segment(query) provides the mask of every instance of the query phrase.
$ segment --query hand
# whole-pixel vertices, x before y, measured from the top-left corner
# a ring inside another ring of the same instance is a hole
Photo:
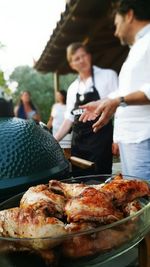
[[[119,152],[119,145],[116,143],[112,143],[112,154],[117,157],[119,157],[120,153]]]
[[[84,113],[80,116],[79,121],[81,121],[85,122],[91,120],[95,120],[99,115],[100,117],[94,125],[93,123],[93,131],[96,132],[105,125],[106,125],[114,114],[116,110],[120,103],[120,99],[118,98],[114,99],[108,99],[91,102],[85,105],[81,106],[81,108],[85,109]]]
[[[81,116],[80,115],[79,121],[85,122],[88,121],[95,120],[98,115],[96,114],[95,113],[95,112],[98,107],[100,103],[100,100],[96,101],[89,102],[88,104],[86,104],[79,107],[82,108],[84,111]]]
[[[114,114],[116,110],[120,103],[120,98],[116,98],[114,99],[106,99],[102,101],[101,102],[97,109],[95,110],[95,114],[100,115],[100,117],[97,122],[93,124],[93,131],[96,132],[109,122],[109,121]]]

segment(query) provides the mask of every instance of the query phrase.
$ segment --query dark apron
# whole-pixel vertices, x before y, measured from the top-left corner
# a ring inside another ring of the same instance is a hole
[[[113,135],[113,131],[112,120],[105,126],[100,130],[94,134],[92,127],[94,121],[89,121],[85,123],[79,121],[79,116],[81,115],[76,115],[73,126],[73,131],[71,151],[71,156],[75,156],[92,161],[95,163],[94,169],[83,169],[73,166],[73,175],[75,176],[95,174],[108,174],[112,173],[112,147]],[[76,99],[74,110],[78,110],[79,105],[83,105],[92,101],[95,101],[100,99],[99,93],[95,87],[94,76],[93,77],[93,91],[81,95],[77,92]]]

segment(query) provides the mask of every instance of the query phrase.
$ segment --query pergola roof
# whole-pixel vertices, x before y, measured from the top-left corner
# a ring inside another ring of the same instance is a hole
[[[53,32],[42,53],[38,61],[36,62],[35,67],[37,70],[45,73],[52,72],[56,72],[59,74],[66,74],[72,72],[66,60],[66,48],[70,43],[79,41],[87,44],[88,45],[93,56],[93,63],[98,66],[107,68],[111,68],[119,72],[121,66],[126,57],[128,52],[128,48],[121,46],[119,41],[114,35],[114,28],[112,16],[110,16],[111,12],[111,6],[112,0],[70,0],[66,6],[66,10],[61,14],[61,18]]]

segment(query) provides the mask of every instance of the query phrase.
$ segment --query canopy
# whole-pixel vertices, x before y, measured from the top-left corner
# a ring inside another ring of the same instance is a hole
[[[58,23],[44,49],[38,61],[36,62],[35,67],[37,70],[46,73],[51,72],[55,72],[59,74],[67,74],[73,72],[70,68],[66,60],[66,48],[70,43],[79,41],[84,43],[88,45],[93,56],[93,64],[102,67],[107,68],[111,68],[119,72],[121,66],[127,55],[128,51],[128,46],[120,46],[120,42],[114,35],[114,26],[113,19],[111,15],[112,11],[112,0],[70,0],[66,5],[66,9],[61,15],[60,21]]]

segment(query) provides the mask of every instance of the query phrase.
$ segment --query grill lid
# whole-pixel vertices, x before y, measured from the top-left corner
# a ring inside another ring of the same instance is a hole
[[[48,181],[51,177],[60,178],[59,175],[61,175],[61,178],[65,177],[69,172],[69,163],[65,158],[62,150],[60,146],[48,130],[43,129],[39,124],[32,120],[25,120],[17,118],[1,118],[0,121],[0,189],[8,189],[12,190],[12,187],[18,187],[24,189],[23,185],[30,185],[41,182],[43,183]]]

